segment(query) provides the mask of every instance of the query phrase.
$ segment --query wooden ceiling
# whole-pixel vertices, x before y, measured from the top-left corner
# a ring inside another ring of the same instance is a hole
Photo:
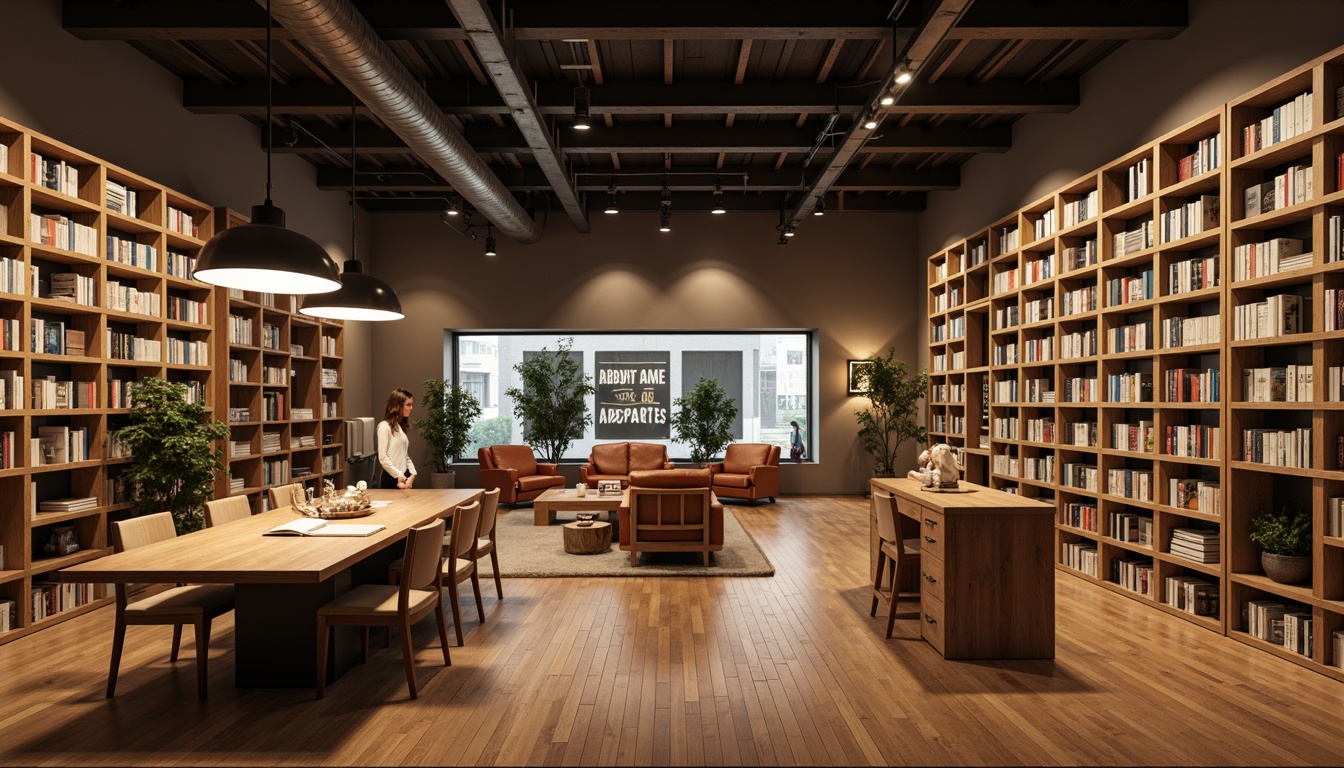
[[[717,184],[729,209],[779,210],[782,224],[800,223],[822,195],[829,209],[919,211],[928,191],[957,188],[961,163],[981,152],[1005,152],[1012,144],[1012,123],[1025,114],[1070,111],[1079,104],[1081,75],[1129,39],[1171,39],[1188,25],[1188,3],[1175,0],[833,0],[826,2],[731,0],[676,2],[514,0],[487,6],[484,0],[353,0],[353,5],[507,187],[529,211],[562,210],[585,232],[587,214],[605,208],[612,187],[621,210],[660,210],[665,186],[676,210],[708,209]],[[84,40],[123,40],[182,79],[184,107],[199,114],[235,114],[262,127],[266,108],[265,5],[254,0],[63,0],[64,28]],[[315,165],[321,189],[350,190],[352,94],[278,23],[272,53],[274,151],[301,155]],[[455,192],[382,121],[361,106],[355,119],[360,204],[369,211],[444,210]],[[581,84],[590,90],[592,130],[573,129],[575,90]],[[916,73],[909,86],[891,86],[901,66]],[[879,121],[876,130],[861,126],[871,111]],[[878,100],[887,89],[897,98],[884,108]]]

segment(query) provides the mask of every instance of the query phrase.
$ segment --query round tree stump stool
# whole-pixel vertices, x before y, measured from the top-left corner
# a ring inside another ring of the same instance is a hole
[[[563,528],[564,549],[566,553],[583,555],[605,553],[610,549],[612,538],[612,527],[610,523],[594,521],[590,526],[580,526],[578,522],[566,523]]]

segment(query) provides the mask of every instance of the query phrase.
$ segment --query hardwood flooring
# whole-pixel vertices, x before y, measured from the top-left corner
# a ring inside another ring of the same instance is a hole
[[[884,640],[885,618],[869,618],[866,500],[859,497],[785,497],[779,504],[732,508],[778,569],[774,578],[506,579],[504,602],[486,585],[486,624],[468,620],[465,648],[452,648],[453,667],[444,669],[432,620],[415,628],[420,699],[409,701],[396,642],[332,685],[321,702],[308,690],[238,690],[233,687],[232,619],[218,621],[211,646],[209,701],[196,701],[192,652],[168,664],[169,629],[130,627],[116,700],[103,699],[112,630],[112,608],[102,609],[0,647],[0,763],[32,765],[441,765],[1223,764],[1344,764],[1344,685],[1070,577],[1057,575],[1057,658],[1052,662],[946,662],[919,638],[913,612],[897,620],[895,638]]]

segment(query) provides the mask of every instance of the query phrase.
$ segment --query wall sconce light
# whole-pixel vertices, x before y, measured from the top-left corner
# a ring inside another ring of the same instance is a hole
[[[867,394],[868,389],[865,374],[865,369],[872,364],[867,360],[848,359],[847,363],[848,367],[847,380],[847,394],[854,396]]]

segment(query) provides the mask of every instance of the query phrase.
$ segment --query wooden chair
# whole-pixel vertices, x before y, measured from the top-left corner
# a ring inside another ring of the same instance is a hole
[[[115,584],[116,604],[114,635],[106,698],[114,697],[127,625],[174,625],[170,662],[177,662],[183,624],[192,624],[195,632],[198,697],[203,700],[207,697],[207,668],[210,628],[212,619],[231,610],[234,605],[234,587],[230,585],[213,585],[177,586],[131,603],[127,598],[128,584]],[[171,514],[164,512],[111,523],[114,551],[121,552],[174,538],[176,531]]]
[[[476,563],[477,557],[477,536],[482,503],[478,501],[471,504],[457,508],[450,537],[449,550],[445,555],[442,567],[443,579],[447,587],[455,625],[456,638],[459,646],[464,644],[458,585],[470,578],[478,611],[479,622],[483,624],[485,619]]]
[[[445,667],[451,665],[443,607],[441,571],[445,521],[440,519],[427,525],[411,529],[408,533],[404,561],[406,568],[399,585],[359,585],[318,609],[316,698],[324,697],[327,669],[328,641],[332,626],[351,625],[365,627],[362,648],[366,661],[368,653],[368,626],[400,627],[402,650],[410,697],[417,698],[411,630],[411,626],[432,611],[436,614]]]
[[[669,552],[698,552],[702,554],[704,566],[709,567],[712,547],[711,540],[712,497],[709,486],[698,488],[656,488],[636,487],[633,476],[628,492],[630,541],[629,546],[631,567],[637,567],[639,551]]]
[[[900,589],[900,578],[902,561],[913,560],[918,567],[920,555],[920,542],[918,538],[901,539],[899,519],[895,504],[896,500],[891,494],[880,491],[873,491],[870,498],[875,510],[880,540],[870,616],[876,617],[879,600],[885,601],[890,605],[886,633],[888,640],[892,636]],[[885,565],[891,563],[890,574],[891,590],[883,591]]]
[[[481,501],[456,508],[453,518],[453,524],[446,547],[443,552],[442,580],[447,589],[454,620],[456,640],[461,647],[464,643],[458,588],[460,582],[471,579],[480,623],[484,623],[485,619],[476,564],[476,547],[481,508]],[[389,580],[395,584],[400,580],[404,566],[403,560],[396,560],[389,565]]]
[[[250,517],[252,512],[249,499],[245,496],[233,496],[225,498],[205,502],[204,520],[207,527],[214,527]]]
[[[304,489],[302,483],[292,483],[292,484],[270,488],[268,494],[271,509],[275,509],[291,506],[292,492],[297,489],[301,494]]]
[[[503,599],[499,564],[496,547],[496,534],[498,503],[501,490],[496,488],[482,494],[480,519],[478,529],[478,535],[476,561],[488,554],[490,558],[498,599]]]

